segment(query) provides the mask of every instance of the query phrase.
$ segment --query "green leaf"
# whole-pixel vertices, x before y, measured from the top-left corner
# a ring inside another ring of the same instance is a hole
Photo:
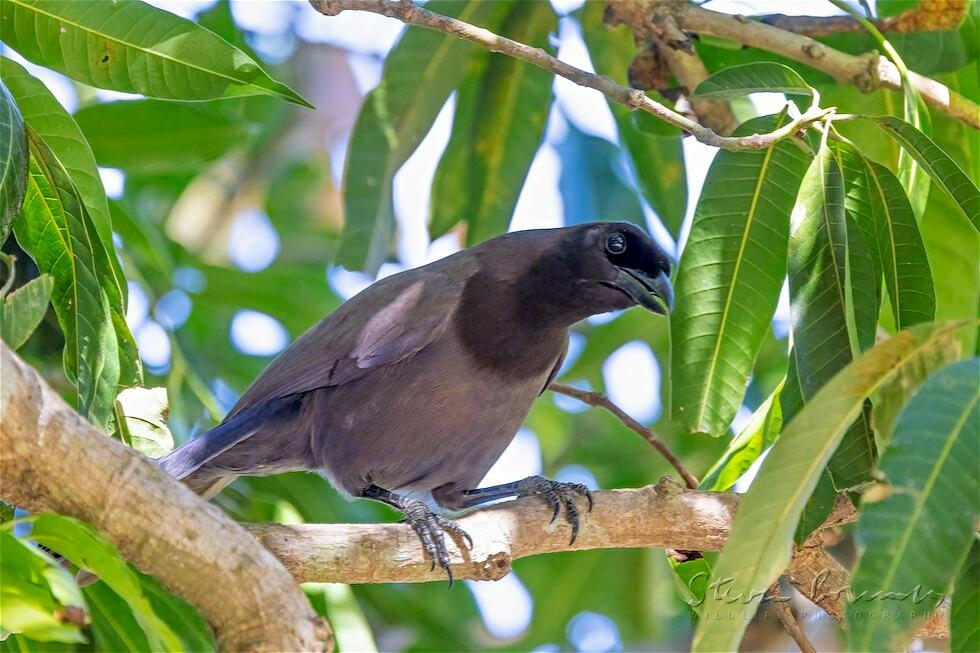
[[[876,117],[877,123],[899,143],[928,173],[932,179],[952,196],[976,229],[980,230],[980,190],[950,157],[927,136],[908,123],[892,116]]]
[[[759,92],[772,92],[790,95],[813,95],[813,90],[796,71],[785,65],[773,62],[756,62],[728,67],[713,74],[698,85],[691,97],[697,99],[714,99],[725,100]]]
[[[432,236],[439,236],[461,219],[468,224],[467,243],[472,245],[506,231],[532,161],[543,137],[552,97],[553,74],[507,56],[494,53],[480,53],[479,58],[484,59],[461,85],[457,94],[457,107],[451,139],[436,174],[432,192]],[[501,29],[502,35],[534,47],[547,48],[549,34],[557,29],[557,16],[549,3],[517,2],[509,9]]]
[[[89,143],[100,165],[128,170],[136,169],[147,172],[156,172],[187,169],[199,169],[201,165],[219,157],[235,146],[246,143],[253,130],[249,124],[234,121],[218,112],[206,110],[199,105],[155,100],[136,100],[96,104],[80,109],[74,117]]]
[[[12,222],[20,210],[25,191],[28,162],[26,135],[23,118],[17,105],[6,86],[6,71],[0,83],[0,159],[0,220],[0,246],[6,241]]]
[[[836,501],[837,493],[833,479],[828,468],[823,470],[820,476],[815,488],[808,499],[801,513],[800,519],[793,537],[794,543],[798,546],[802,546],[809,536],[823,524],[832,511]]]
[[[980,542],[975,537],[970,551],[959,573],[952,598],[950,612],[950,628],[951,634],[950,649],[951,653],[973,653],[980,650],[980,622],[977,617],[980,612]]]
[[[700,487],[709,491],[724,492],[730,490],[735,483],[776,439],[782,426],[782,413],[779,399],[785,380],[776,389],[756,410],[744,428],[731,442],[723,455],[709,471],[702,481]]]
[[[711,165],[676,276],[677,307],[671,318],[672,418],[690,430],[718,436],[725,433],[740,404],[756,356],[770,324],[785,275],[790,213],[810,158],[795,144],[784,140],[761,152],[719,152]],[[785,114],[750,120],[734,132],[740,135],[769,130],[786,120]]]
[[[293,103],[312,108],[311,104],[285,85],[272,79],[252,58],[208,30],[191,21],[138,0],[124,0],[108,3],[89,3],[66,0],[10,0],[3,3],[0,26],[7,44],[32,62],[51,68],[76,80],[96,87],[166,99],[204,100],[222,97],[263,94],[274,95]]]
[[[338,583],[304,583],[302,587],[319,613],[329,618],[337,643],[338,649],[344,651],[356,651],[366,653],[374,653],[379,651],[371,629],[360,606],[349,585]]]
[[[708,593],[693,643],[693,650],[701,652],[736,650],[746,626],[766,590],[785,568],[791,557],[792,538],[807,499],[813,492],[824,469],[848,427],[860,413],[866,397],[882,386],[904,378],[913,369],[930,368],[938,354],[958,348],[954,331],[967,325],[958,323],[920,325],[882,341],[843,370],[813,397],[783,432],[765,460],[757,477],[741,501],[730,536],[716,566],[713,581],[720,591]]]
[[[679,237],[681,226],[687,210],[688,195],[686,174],[680,132],[672,126],[643,112],[634,112],[619,104],[606,100],[615,119],[620,137],[635,172],[640,191],[674,239]],[[596,70],[621,84],[628,84],[628,69],[637,51],[632,34],[624,24],[612,30],[603,23],[604,5],[599,2],[587,2],[582,13],[583,35]]]
[[[847,292],[846,277],[847,233],[844,208],[843,177],[836,160],[826,147],[822,147],[803,179],[797,206],[794,211],[789,247],[789,284],[796,369],[803,399],[807,400],[852,360],[852,345],[847,323]],[[839,451],[831,461],[831,473],[838,489],[848,489],[868,482],[874,462],[873,437],[864,419],[860,419],[848,430]],[[870,312],[871,306],[855,306],[856,310]]]
[[[120,438],[124,443],[151,458],[159,458],[173,450],[174,446],[173,437],[167,425],[167,417],[169,406],[166,387],[154,388],[130,388],[120,393],[116,400],[115,415]]]
[[[0,632],[22,634],[35,640],[46,642],[55,641],[69,643],[86,641],[79,624],[86,611],[86,603],[72,575],[47,553],[24,539],[16,538],[7,524],[0,531],[0,575],[3,579],[0,589]],[[66,616],[68,610],[75,613],[70,621]]]
[[[851,338],[852,351],[857,352],[865,351],[875,344],[878,318],[880,312],[881,274],[875,263],[870,247],[862,232],[851,215],[846,213],[847,236],[846,241],[846,274],[845,283],[847,308],[846,312],[848,332]]]
[[[43,274],[0,300],[0,336],[11,349],[16,350],[26,342],[46,313],[53,287],[53,278],[47,274]]]
[[[173,651],[180,649],[180,640],[167,624],[154,612],[148,599],[142,590],[138,574],[129,567],[112,544],[107,541],[89,525],[69,517],[51,514],[45,514],[25,519],[32,524],[31,538],[57,552],[77,566],[93,573],[124,601],[148,639],[150,646],[153,650]]]
[[[892,439],[882,457],[881,470],[888,480],[885,499],[862,506],[856,536],[863,551],[851,580],[855,598],[847,607],[850,650],[906,650],[914,624],[936,607],[949,590],[958,569],[975,540],[974,528],[980,493],[976,471],[980,465],[980,412],[978,406],[977,380],[980,376],[980,357],[943,368],[928,379],[902,412]],[[889,610],[872,619],[868,613],[877,609],[876,592],[890,593]]]
[[[50,274],[54,280],[52,302],[65,338],[65,367],[69,377],[78,386],[79,411],[98,427],[108,430],[120,375],[120,346],[116,330],[123,330],[130,342],[121,344],[135,355],[136,348],[125,322],[116,325],[113,314],[124,315],[125,310],[109,270],[108,256],[89,215],[64,168],[45,143],[29,130],[28,136],[31,159],[27,190],[21,217],[14,225],[18,243],[34,258],[41,272]]]
[[[213,633],[208,625],[197,611],[183,599],[170,593],[152,576],[140,574],[141,588],[151,603],[154,611],[176,632],[183,642],[182,650],[197,653],[210,653],[216,650]]]
[[[465,77],[472,57],[480,51],[477,47],[456,37],[431,30],[409,27],[386,60],[381,82],[365,99],[351,136],[344,179],[345,225],[337,263],[351,269],[361,269],[376,273],[391,248],[394,229],[392,185],[394,175],[422,140],[451,93]],[[501,17],[503,3],[478,1],[432,0],[427,9],[494,30]]]
[[[0,72],[19,106],[26,123],[50,148],[63,165],[76,188],[94,224],[96,230],[107,252],[118,291],[125,300],[127,290],[127,284],[113,246],[112,227],[105,193],[94,156],[85,138],[72,117],[41,81],[31,75],[18,62],[0,56]],[[141,371],[134,371],[134,380],[141,379]]]
[[[850,146],[838,144],[835,148],[845,172],[846,208],[868,243],[879,275],[884,274],[896,327],[900,330],[921,322],[931,321],[935,318],[936,302],[931,270],[913,210],[898,179],[885,167],[862,156]]]

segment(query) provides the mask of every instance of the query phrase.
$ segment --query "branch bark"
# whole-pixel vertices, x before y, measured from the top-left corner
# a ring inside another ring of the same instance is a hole
[[[324,15],[333,16],[347,10],[361,10],[395,18],[407,24],[443,32],[471,42],[487,50],[505,54],[566,78],[579,85],[600,91],[610,99],[634,110],[643,110],[683,130],[702,143],[731,151],[762,150],[781,140],[795,136],[797,132],[827,115],[828,111],[813,106],[798,118],[770,133],[739,137],[721,136],[711,129],[674,111],[650,98],[641,90],[620,85],[605,76],[592,74],[561,61],[544,51],[496,34],[483,28],[439,14],[415,5],[409,0],[309,0],[312,7]]]
[[[917,6],[898,15],[872,21],[881,32],[902,33],[930,31],[945,31],[957,29],[967,13],[969,0],[921,0]],[[833,16],[823,17],[772,14],[756,17],[762,22],[782,29],[812,37],[819,37],[844,32],[859,32],[865,30],[859,22],[848,16]]]
[[[0,344],[2,383],[0,390],[0,497],[33,512],[51,510],[89,522],[120,550],[123,556],[197,607],[211,625],[221,649],[239,651],[321,651],[334,648],[330,627],[312,610],[303,592],[277,560],[217,507],[204,503],[185,486],[169,477],[149,460],[94,428],[60,398],[31,367],[4,345]]]

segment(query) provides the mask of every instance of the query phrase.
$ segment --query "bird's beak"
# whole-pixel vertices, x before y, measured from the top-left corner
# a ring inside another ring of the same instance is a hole
[[[649,310],[658,314],[665,315],[673,309],[674,299],[674,292],[668,276],[662,271],[654,278],[640,270],[632,268],[621,268],[616,280],[615,285],[640,305]]]

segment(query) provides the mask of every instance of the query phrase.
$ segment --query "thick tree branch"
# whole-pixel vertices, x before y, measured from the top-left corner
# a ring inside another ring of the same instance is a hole
[[[361,10],[396,18],[404,23],[443,32],[474,43],[487,50],[505,54],[566,78],[579,85],[600,91],[610,99],[633,109],[643,110],[681,129],[707,145],[733,151],[764,149],[783,139],[791,137],[810,124],[823,118],[828,111],[813,106],[798,118],[773,132],[742,137],[721,136],[709,128],[680,114],[650,98],[640,90],[620,85],[604,76],[589,73],[559,60],[544,51],[496,34],[480,27],[421,8],[406,0],[309,0],[314,9],[330,17],[348,10]]]
[[[170,478],[149,460],[94,428],[73,410],[5,344],[0,344],[2,383],[0,398],[0,494],[6,501],[33,511],[51,510],[90,522],[129,560],[197,607],[213,628],[221,649],[239,651],[321,651],[334,646],[329,626],[314,613],[305,596],[279,562],[218,508],[203,502],[184,485]]]
[[[880,32],[901,33],[932,31],[947,31],[957,29],[967,13],[969,0],[921,0],[917,6],[898,15],[872,21]],[[755,17],[762,22],[789,31],[812,37],[819,37],[844,32],[859,32],[864,30],[863,26],[850,16],[835,16],[821,17],[772,14]]]

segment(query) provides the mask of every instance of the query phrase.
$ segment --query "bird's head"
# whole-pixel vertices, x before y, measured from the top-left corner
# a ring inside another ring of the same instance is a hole
[[[521,241],[512,255],[521,256],[521,249],[527,248],[525,261],[530,262],[518,286],[524,289],[521,305],[537,318],[552,318],[567,325],[591,315],[638,306],[665,316],[672,308],[674,296],[669,278],[671,269],[669,257],[652,239],[637,226],[626,222],[598,222],[570,227],[529,232],[517,232],[504,237]]]

